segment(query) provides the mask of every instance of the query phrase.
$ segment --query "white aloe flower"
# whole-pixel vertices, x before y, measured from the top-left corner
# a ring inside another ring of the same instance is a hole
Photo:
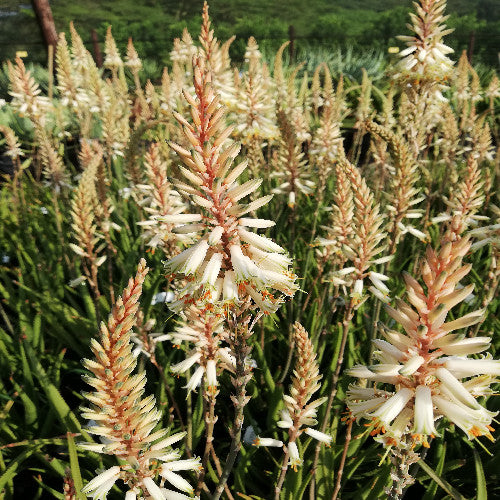
[[[303,461],[300,456],[298,448],[296,442],[291,442],[288,444],[289,460],[289,465],[296,471],[298,467],[302,465]]]
[[[82,493],[92,497],[94,499],[104,499],[110,490],[114,485],[120,476],[121,470],[119,466],[114,466],[101,473],[93,479],[82,489]]]
[[[382,425],[387,426],[399,415],[413,396],[413,391],[404,387],[398,391],[390,398],[383,403],[375,412],[371,413],[371,416],[379,421]]]
[[[178,255],[172,258],[167,264],[167,272],[174,273],[181,273],[188,275],[195,273],[202,263],[207,253],[209,246],[208,242],[206,240],[202,240],[190,248],[185,250]]]
[[[253,443],[254,446],[275,447],[280,447],[284,446],[282,441],[271,438],[264,438],[257,436]]]
[[[226,337],[222,319],[210,314],[203,314],[202,310],[195,305],[192,305],[182,313],[183,321],[179,324],[171,335],[171,341],[176,347],[187,343],[191,344],[190,350],[184,360],[170,367],[172,372],[180,374],[186,372],[195,365],[196,367],[185,387],[189,391],[193,391],[203,383],[206,384],[208,393],[215,394],[219,386],[217,372],[223,370],[234,371],[235,359],[230,353],[228,348],[221,345]]]
[[[432,394],[431,388],[419,384],[415,391],[414,420],[414,427],[412,431],[416,436],[436,436],[438,434],[434,426],[434,416]],[[427,440],[423,440],[424,447],[427,443]]]
[[[304,430],[305,434],[306,434],[313,438],[322,443],[324,443],[329,446],[333,438],[329,435],[325,433],[319,431],[308,427]]]

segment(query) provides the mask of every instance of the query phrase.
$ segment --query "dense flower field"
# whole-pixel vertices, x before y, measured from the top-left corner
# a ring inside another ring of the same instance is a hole
[[[498,299],[500,245],[499,166],[498,158],[500,83],[494,74],[479,76],[464,54],[456,61],[446,42],[445,0],[419,0],[398,62],[374,83],[365,71],[360,81],[337,75],[323,62],[311,72],[283,60],[284,44],[270,63],[265,61],[254,38],[249,38],[243,67],[232,66],[228,51],[233,38],[221,44],[214,35],[205,3],[198,43],[187,32],[174,42],[170,68],[164,70],[161,82],[141,84],[142,63],[131,39],[123,57],[108,29],[103,69],[97,67],[73,26],[69,42],[62,33],[56,52],[55,84],[44,91],[20,58],[8,63],[10,101],[0,108],[3,157],[11,169],[0,190],[0,291],[0,497],[7,498],[239,499],[412,498],[495,498],[500,495],[499,454],[495,424],[500,405],[494,397],[500,379]]]

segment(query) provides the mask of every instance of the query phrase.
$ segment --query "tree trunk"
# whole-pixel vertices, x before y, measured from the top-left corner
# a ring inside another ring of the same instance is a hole
[[[51,45],[55,48],[57,45],[58,37],[54,22],[51,8],[48,0],[32,0],[32,4],[45,41],[47,47]]]

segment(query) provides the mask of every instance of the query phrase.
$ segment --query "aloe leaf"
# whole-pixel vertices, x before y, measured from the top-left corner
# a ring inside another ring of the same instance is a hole
[[[55,498],[59,500],[65,500],[69,497],[66,496],[62,493],[44,484],[44,483],[41,479],[34,476],[33,478],[39,485],[43,490],[47,492]]]
[[[11,461],[9,465],[5,470],[0,477],[0,493],[5,486],[13,479],[16,474],[18,467],[27,459],[32,455],[35,450],[33,449],[28,449],[23,452],[17,456]]]
[[[37,422],[38,418],[37,406],[31,397],[32,391],[30,390],[30,394],[26,391],[18,384],[14,378],[12,378],[11,382],[14,388],[19,395],[24,407],[24,417],[26,426],[30,427]]]
[[[466,500],[466,498],[462,495],[452,486],[445,480],[440,476],[427,464],[423,460],[419,460],[418,463],[419,465],[432,480],[433,480],[455,500]]]
[[[255,341],[254,348],[254,354],[259,367],[263,375],[265,381],[271,393],[275,391],[275,383],[272,375],[269,369],[268,365],[261,347],[259,343]]]
[[[67,433],[67,439],[69,456],[70,460],[71,476],[73,480],[76,492],[76,495],[79,500],[84,500],[87,498],[81,492],[83,487],[83,483],[80,470],[78,458],[76,447],[73,436],[69,433]]]
[[[392,468],[392,464],[387,464],[380,468],[382,469],[375,476],[375,478],[371,484],[369,490],[364,494],[367,496],[363,496],[363,499],[370,500],[376,500],[382,497],[383,489],[387,486]]]
[[[80,424],[77,418],[63,398],[56,387],[49,378],[46,372],[37,358],[35,353],[27,341],[25,341],[24,344],[33,369],[38,375],[40,384],[46,395],[51,406],[67,429],[72,432],[82,433],[85,440],[92,442],[92,440],[86,432],[82,432]]]
[[[479,453],[474,448],[473,452],[475,465],[476,474],[477,492],[476,500],[487,500],[487,489],[483,466]]]
[[[446,443],[438,442],[435,452],[439,459],[435,472],[440,476],[443,472],[446,454]],[[424,496],[423,496],[422,500],[431,500],[435,497],[438,485],[434,480],[429,486]]]

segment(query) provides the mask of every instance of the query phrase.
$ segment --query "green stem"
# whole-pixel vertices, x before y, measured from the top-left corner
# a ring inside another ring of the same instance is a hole
[[[336,394],[338,390],[338,382],[344,358],[344,354],[351,323],[354,313],[354,301],[351,299],[348,307],[345,312],[342,324],[342,337],[335,371],[332,376],[331,383],[331,387],[326,408],[320,430],[320,431],[324,433],[330,421],[331,411]],[[319,460],[319,456],[321,445],[319,441],[315,449],[315,456],[312,468],[312,473],[313,477],[310,488],[310,500],[314,500],[314,493],[315,485],[314,476]]]

